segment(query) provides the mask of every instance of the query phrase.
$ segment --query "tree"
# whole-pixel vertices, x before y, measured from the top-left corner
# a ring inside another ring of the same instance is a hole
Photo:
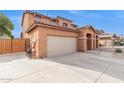
[[[11,32],[14,28],[14,26],[10,20],[9,21],[9,17],[8,19],[4,14],[0,13],[0,36],[2,36],[4,32],[5,33],[8,35],[8,36],[13,38],[12,32]]]

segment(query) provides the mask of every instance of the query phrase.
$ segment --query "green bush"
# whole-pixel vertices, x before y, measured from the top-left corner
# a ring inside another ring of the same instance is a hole
[[[122,53],[123,52],[122,49],[118,49],[120,48],[114,50],[116,51],[114,52],[118,53]]]
[[[119,43],[121,44],[119,45],[124,46],[124,41]]]

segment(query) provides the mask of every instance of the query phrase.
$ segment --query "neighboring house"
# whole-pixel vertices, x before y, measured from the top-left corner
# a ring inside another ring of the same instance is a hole
[[[124,36],[122,34],[120,37],[121,42],[122,41],[124,41]]]
[[[103,34],[99,34],[99,42],[101,46],[113,46],[115,42],[120,41],[120,36],[116,34],[102,33]]]
[[[74,25],[73,21],[59,16],[55,18],[50,17],[42,14],[30,11],[25,11],[23,15],[22,22],[22,32],[21,37],[24,38],[30,38],[31,47],[33,55],[37,58],[42,58],[55,56],[62,55],[69,53],[72,53],[78,51],[82,52],[88,50],[92,50],[98,48],[98,34],[96,30],[90,25],[90,26],[81,27],[79,28],[75,23]]]
[[[0,31],[0,39],[11,39],[11,37],[10,37],[5,33],[1,33]]]

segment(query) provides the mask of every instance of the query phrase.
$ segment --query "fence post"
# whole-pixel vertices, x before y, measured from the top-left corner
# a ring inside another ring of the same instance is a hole
[[[13,44],[12,43],[12,38],[11,41],[11,54],[12,52],[12,48]]]

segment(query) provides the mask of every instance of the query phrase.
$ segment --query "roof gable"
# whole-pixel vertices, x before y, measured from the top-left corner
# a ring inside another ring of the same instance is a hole
[[[93,25],[87,25],[78,29],[92,29],[96,34],[96,30],[91,26]]]

